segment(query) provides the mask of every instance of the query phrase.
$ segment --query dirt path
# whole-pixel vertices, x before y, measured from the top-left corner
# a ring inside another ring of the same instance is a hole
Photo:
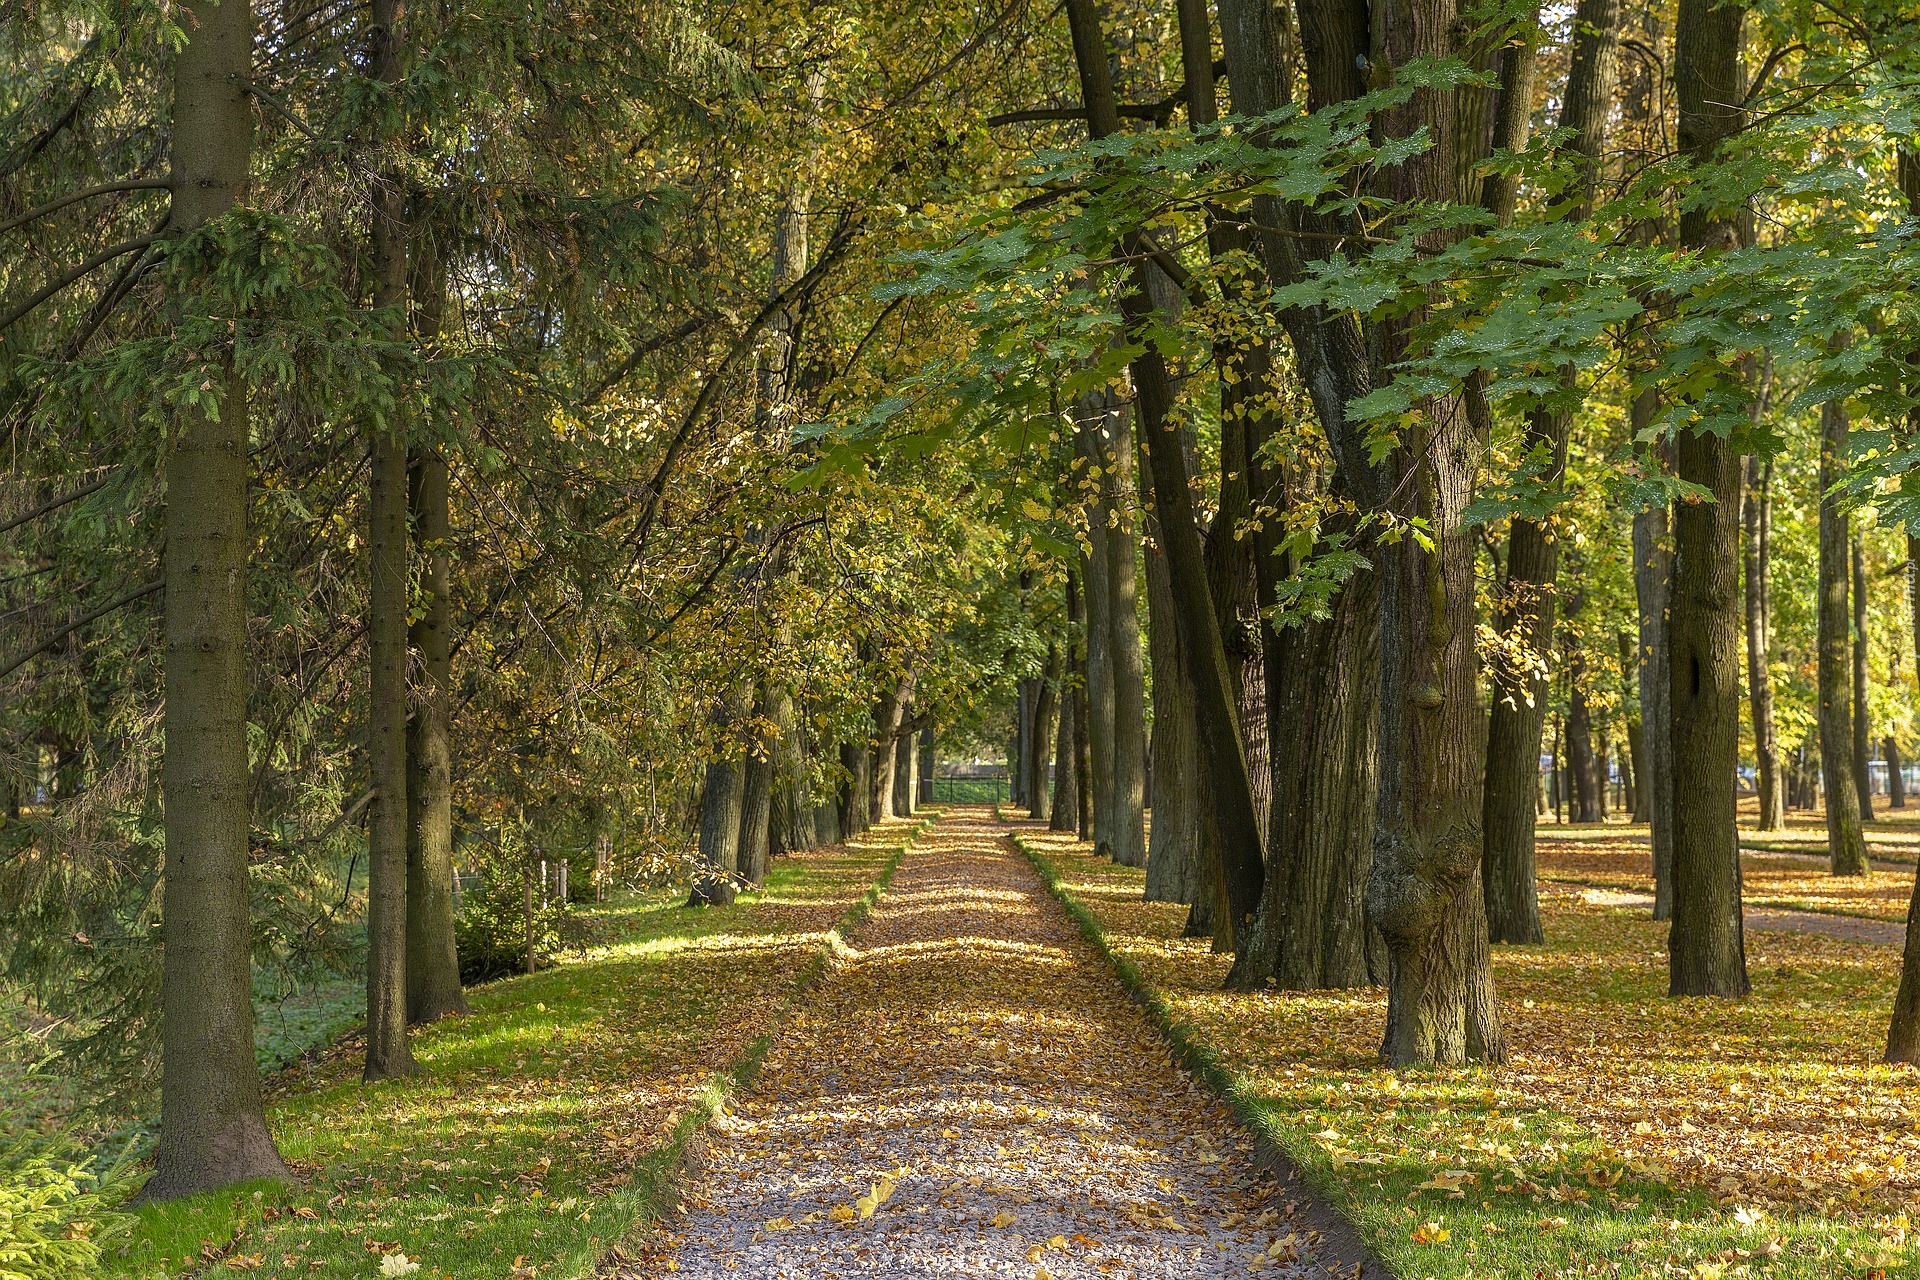
[[[986,811],[955,810],[910,852],[837,973],[792,1017],[750,1094],[739,1100],[689,1183],[684,1212],[626,1274],[704,1277],[1189,1277],[1328,1274],[1308,1262],[1315,1239],[1298,1216],[1308,1210],[1253,1167],[1250,1144],[1217,1101],[1174,1070],[1165,1047]]]
[[[1752,929],[1789,931],[1834,937],[1842,940],[1901,945],[1905,936],[1904,926],[1893,922],[1827,913],[1749,906],[1744,911],[1745,926]],[[1652,894],[1604,889],[1589,888],[1580,892],[1581,899],[1591,905],[1651,907],[1654,901]]]

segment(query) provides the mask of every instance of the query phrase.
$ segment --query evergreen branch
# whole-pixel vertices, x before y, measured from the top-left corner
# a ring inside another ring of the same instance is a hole
[[[94,481],[63,496],[50,500],[22,515],[15,517],[0,525],[0,533],[5,533],[83,498],[98,490],[110,481],[117,472],[117,468]]]
[[[55,632],[45,640],[0,667],[0,679],[4,679],[26,663],[49,650],[72,634],[96,620],[133,602],[164,589],[164,580],[156,580],[123,595],[114,601],[93,610]]]
[[[99,195],[144,190],[171,190],[173,184],[170,178],[136,179],[104,183],[78,189],[0,223],[0,234],[6,233],[58,211],[70,205]]]
[[[64,273],[0,318],[0,331],[7,329],[52,297],[112,260],[148,247],[160,237],[156,234],[149,234],[102,251]]]

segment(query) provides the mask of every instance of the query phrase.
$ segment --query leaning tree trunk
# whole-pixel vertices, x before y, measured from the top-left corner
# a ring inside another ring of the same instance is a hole
[[[1851,777],[1857,793],[1859,812],[1862,822],[1872,820],[1873,813],[1869,763],[1871,722],[1868,683],[1868,624],[1869,580],[1866,574],[1863,532],[1855,523],[1851,529],[1850,550],[1852,589],[1852,644],[1851,665],[1853,712],[1851,728]]]
[[[248,868],[248,781],[246,640],[248,387],[229,359],[217,383],[218,413],[184,409],[164,465],[168,496],[163,567],[165,586],[165,745],[161,777],[166,841],[162,912],[161,1041],[161,1117],[154,1172],[139,1194],[141,1201],[163,1200],[259,1178],[290,1179],[264,1118],[253,1038]],[[187,41],[175,57],[172,121],[173,231],[186,236],[231,209],[247,182],[250,164],[252,15],[246,0],[185,4]]]
[[[367,1011],[365,1081],[412,1075],[418,1070],[407,1041],[407,689],[409,597],[407,447],[390,427],[372,431],[369,531],[368,649],[371,668],[367,758],[375,793],[368,820]],[[407,298],[407,221],[401,175],[395,173],[375,187],[371,217],[373,303],[377,309],[405,309]],[[370,12],[371,71],[376,79],[391,85],[399,79],[398,38],[399,0],[373,0]]]
[[[1844,408],[1835,400],[1821,405],[1819,534],[1817,578],[1818,710],[1819,753],[1825,792],[1825,809],[1831,872],[1837,875],[1866,874],[1869,870],[1854,770],[1856,738],[1851,689],[1854,643],[1849,631],[1849,519],[1833,489],[1845,467],[1848,421]]]
[[[410,497],[421,572],[422,607],[409,635],[419,674],[407,746],[408,827],[406,929],[406,1014],[410,1023],[421,1024],[468,1011],[461,984],[454,925],[451,754],[450,586],[448,564],[448,466],[437,450],[417,449],[411,467]]]
[[[1749,701],[1756,748],[1756,781],[1758,797],[1758,831],[1780,831],[1784,826],[1784,793],[1774,712],[1770,664],[1771,633],[1768,590],[1769,586],[1772,464],[1751,456],[1746,459],[1746,488],[1743,509],[1743,567],[1745,586],[1746,649]]]

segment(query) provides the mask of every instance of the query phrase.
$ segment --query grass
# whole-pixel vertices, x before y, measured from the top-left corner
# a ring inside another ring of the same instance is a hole
[[[1920,1073],[1876,1063],[1899,966],[1894,948],[1794,933],[1748,933],[1755,996],[1740,1003],[1666,998],[1665,927],[1636,909],[1589,906],[1577,889],[1543,885],[1546,946],[1496,949],[1496,968],[1513,1056],[1507,1067],[1394,1072],[1377,1065],[1383,991],[1236,994],[1219,990],[1228,963],[1203,942],[1179,938],[1185,908],[1141,901],[1143,872],[1101,861],[1072,839],[1030,829],[1019,834],[1038,869],[1201,1076],[1232,1098],[1246,1121],[1288,1154],[1404,1280],[1526,1280],[1579,1276],[1892,1280],[1920,1275],[1908,1224],[1920,1198]]]
[[[117,1276],[363,1277],[380,1274],[384,1258],[404,1253],[418,1280],[452,1277],[562,1278],[582,1275],[670,1198],[683,1144],[753,1069],[793,998],[823,969],[837,934],[869,907],[920,822],[879,827],[862,841],[777,861],[763,892],[743,894],[733,906],[689,912],[674,896],[630,900],[591,909],[598,945],[568,964],[469,991],[472,1013],[415,1032],[419,1077],[363,1086],[358,1037],[270,1079],[269,1123],[300,1184],[246,1186],[141,1210],[139,1227],[106,1274]]]

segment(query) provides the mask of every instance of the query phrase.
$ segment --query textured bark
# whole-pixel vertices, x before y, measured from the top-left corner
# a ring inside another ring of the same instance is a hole
[[[1900,982],[1893,1007],[1884,1057],[1887,1062],[1920,1063],[1920,870],[1917,870],[1906,922]],[[1907,538],[1911,616],[1916,647],[1916,660],[1920,662],[1920,538],[1910,533]],[[1900,155],[1900,174],[1912,211],[1920,216],[1920,157],[1903,149]]]
[[[1028,776],[1029,802],[1029,818],[1038,821],[1050,820],[1052,811],[1052,800],[1050,782],[1050,749],[1054,736],[1054,717],[1058,691],[1063,675],[1062,658],[1057,644],[1050,644],[1045,675],[1037,686],[1031,731],[1030,768]]]
[[[1852,621],[1851,686],[1853,710],[1851,728],[1851,774],[1858,798],[1859,813],[1863,822],[1872,820],[1873,812],[1869,765],[1871,720],[1868,681],[1868,610],[1870,583],[1866,573],[1863,534],[1856,524],[1851,530],[1850,553],[1852,600]]]
[[[1075,710],[1074,723],[1074,747],[1077,763],[1077,776],[1079,783],[1077,826],[1079,840],[1092,841],[1094,802],[1092,782],[1092,763],[1087,692],[1087,665],[1083,650],[1080,660],[1080,684],[1074,691]]]
[[[1351,580],[1334,600],[1328,620],[1303,622],[1269,636],[1269,739],[1274,745],[1274,798],[1269,826],[1267,877],[1257,922],[1227,982],[1234,989],[1255,990],[1269,984],[1292,990],[1364,986],[1385,979],[1385,962],[1368,926],[1365,899],[1372,854],[1377,715],[1376,603],[1370,573]]]
[[[843,786],[839,811],[839,839],[848,839],[869,829],[872,822],[872,752],[862,743],[848,742],[840,746],[841,763],[848,776]]]
[[[414,1074],[418,1069],[407,1044],[407,694],[409,577],[407,449],[391,429],[372,432],[369,531],[368,647],[371,668],[367,757],[375,793],[368,819],[367,1014],[364,1078],[369,1081]],[[407,221],[399,174],[376,186],[370,218],[374,307],[404,308],[407,297]],[[373,0],[370,12],[370,69],[375,79],[391,84],[399,79],[397,24],[404,14],[399,0]]]
[[[1250,922],[1258,904],[1261,864],[1258,828],[1215,609],[1207,585],[1204,551],[1196,524],[1184,447],[1171,419],[1174,397],[1163,357],[1151,343],[1131,363],[1140,426],[1151,468],[1154,506],[1163,536],[1182,647],[1196,696],[1196,718],[1215,802],[1212,813],[1219,833],[1224,892],[1231,905],[1230,925],[1237,930]],[[1132,539],[1116,541],[1108,559],[1110,572],[1124,559],[1125,575],[1117,574],[1114,594],[1116,717],[1116,820],[1129,827],[1115,834],[1115,860],[1137,865],[1145,863],[1144,829],[1133,829],[1133,794],[1143,806],[1144,775],[1135,780],[1127,775],[1124,744],[1131,713],[1123,657],[1133,571]],[[1108,69],[1106,44],[1092,0],[1068,0],[1067,7],[1090,133],[1097,138],[1116,132],[1119,124]],[[1136,261],[1131,286],[1119,299],[1130,328],[1139,331],[1153,315],[1146,265]],[[1139,838],[1138,862],[1132,862],[1121,841]],[[1119,473],[1127,448],[1124,443],[1112,452]],[[1137,628],[1131,651],[1138,660]]]
[[[1821,409],[1819,530],[1817,579],[1818,713],[1819,754],[1825,791],[1825,809],[1831,872],[1837,875],[1865,874],[1869,870],[1854,770],[1856,737],[1851,686],[1854,644],[1848,615],[1850,519],[1831,490],[1846,467],[1848,420],[1843,406],[1830,400]]]
[[[896,737],[894,743],[894,766],[891,791],[892,805],[891,815],[895,817],[910,817],[915,809],[915,793],[914,782],[916,757],[913,733],[908,729],[903,729]]]
[[[716,759],[708,763],[702,801],[697,853],[698,865],[687,906],[727,905],[735,900],[734,876],[737,870],[745,774],[738,760]]]
[[[1147,751],[1145,716],[1145,677],[1139,621],[1137,576],[1138,536],[1133,520],[1134,500],[1131,477],[1131,443],[1127,434],[1130,412],[1110,414],[1107,421],[1114,434],[1108,442],[1109,474],[1114,484],[1113,508],[1120,518],[1109,532],[1107,564],[1113,716],[1113,748],[1109,822],[1104,836],[1115,862],[1143,868],[1146,861],[1145,823]]]
[[[414,453],[410,468],[410,495],[423,598],[421,614],[409,633],[419,679],[412,696],[416,709],[408,726],[407,789],[406,1015],[410,1023],[421,1024],[468,1011],[461,985],[455,934],[451,762],[450,581],[448,567],[448,467],[437,450],[421,448]]]
[[[735,867],[745,888],[756,888],[763,882],[768,864],[775,768],[773,733],[760,731],[769,721],[770,707],[764,693],[756,697],[753,720],[756,732],[742,764],[741,809]]]
[[[165,750],[162,771],[166,847],[162,907],[161,1117],[154,1172],[139,1194],[141,1201],[164,1200],[257,1178],[290,1179],[266,1127],[254,1052],[247,867],[246,606],[248,387],[230,366],[220,387],[219,417],[184,411],[173,447],[166,455],[165,634]],[[185,4],[187,42],[175,57],[172,125],[173,229],[185,235],[231,208],[247,182],[251,140],[251,12],[246,0]]]
[[[1575,683],[1570,694],[1567,730],[1569,766],[1573,784],[1572,820],[1577,823],[1592,824],[1603,820],[1599,792],[1602,786],[1603,760],[1596,755],[1593,745],[1590,712],[1583,684]]]
[[[1544,672],[1496,663],[1489,673],[1492,688],[1482,820],[1484,843],[1482,878],[1491,941],[1532,944],[1542,942],[1535,881],[1534,808],[1547,690]],[[1562,101],[1559,125],[1572,131],[1566,145],[1578,163],[1578,177],[1566,194],[1574,207],[1568,217],[1581,218],[1588,205],[1617,80],[1619,0],[1582,0],[1576,11],[1568,78]],[[1538,656],[1551,653],[1559,543],[1542,523],[1518,517],[1512,523],[1495,625],[1510,643]],[[1560,372],[1561,399],[1535,408],[1527,418],[1527,445],[1542,464],[1540,483],[1556,492],[1563,483],[1577,381],[1572,368]],[[1533,61],[1530,42],[1503,50],[1503,86],[1496,146],[1516,152],[1525,144]],[[1503,223],[1512,216],[1512,180],[1488,175],[1481,200]]]
[[[924,725],[919,736],[919,752],[916,770],[916,807],[933,802],[932,785],[935,774],[936,757],[935,752],[936,735],[931,725]]]
[[[1057,832],[1072,832],[1076,829],[1080,808],[1080,781],[1078,765],[1076,718],[1078,707],[1072,674],[1075,663],[1070,660],[1064,664],[1069,676],[1059,698],[1059,715],[1055,751],[1055,774],[1049,825],[1050,830]],[[1068,577],[1069,621],[1077,611],[1077,593],[1073,579]],[[1067,647],[1070,656],[1072,645],[1070,641]]]
[[[1903,771],[1903,764],[1897,741],[1894,737],[1889,736],[1883,739],[1883,751],[1887,765],[1889,798],[1888,807],[1892,809],[1903,809],[1905,805],[1905,787]]]
[[[1107,827],[1112,804],[1114,703],[1111,655],[1110,597],[1111,579],[1107,569],[1109,535],[1104,497],[1097,498],[1090,507],[1088,536],[1091,548],[1083,568],[1086,602],[1086,690],[1089,748],[1088,791],[1091,815],[1085,838],[1093,842],[1101,857],[1112,854]],[[1082,454],[1092,467],[1099,465],[1098,423],[1082,416],[1079,432]],[[1084,399],[1082,413],[1097,412]]]
[[[1185,903],[1196,910],[1186,925],[1187,936],[1212,936],[1211,878],[1201,872],[1201,760],[1191,685],[1180,650],[1167,565],[1156,535],[1145,556],[1148,589],[1150,658],[1155,672],[1151,823],[1145,887],[1145,900]]]
[[[874,717],[876,734],[872,750],[869,809],[870,819],[877,822],[902,815],[894,807],[896,761],[895,742],[901,733],[907,705],[911,698],[914,682],[913,674],[909,672],[898,677],[882,696],[877,705]]]
[[[1758,830],[1777,831],[1784,827],[1784,794],[1774,713],[1770,665],[1771,636],[1769,590],[1772,464],[1750,456],[1745,460],[1745,494],[1743,508],[1743,560],[1747,678],[1751,718],[1756,746],[1756,782],[1758,797]]]
[[[769,857],[776,857],[817,848],[821,842],[816,815],[820,807],[814,794],[811,779],[812,772],[808,739],[789,690],[782,686],[770,700],[770,712],[777,729],[773,798],[770,807]]]

